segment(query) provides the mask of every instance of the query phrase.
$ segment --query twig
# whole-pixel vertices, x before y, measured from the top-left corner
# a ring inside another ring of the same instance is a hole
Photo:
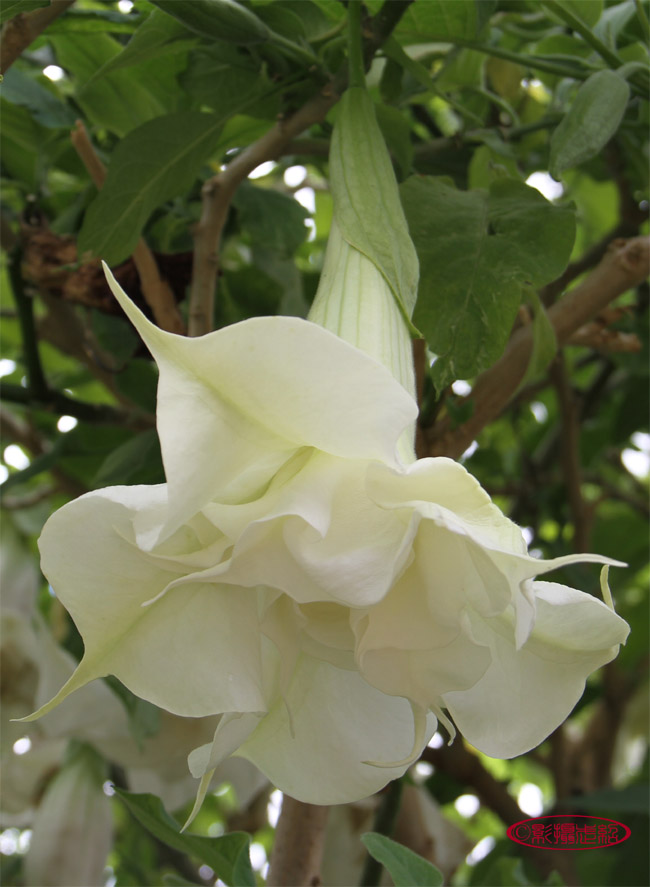
[[[0,73],[4,74],[21,54],[39,35],[53,21],[75,2],[73,0],[52,0],[49,6],[17,15],[7,21],[2,30],[0,42]]]
[[[573,544],[575,552],[585,552],[589,550],[589,523],[587,509],[581,490],[581,469],[579,447],[580,428],[579,415],[574,393],[571,388],[563,355],[561,351],[551,365],[549,375],[556,392],[561,422],[560,442],[562,469],[567,490],[570,510],[574,529]]]
[[[24,289],[21,270],[22,252],[19,247],[14,247],[9,264],[9,275],[17,309],[23,347],[23,353],[27,374],[28,389],[31,395],[37,398],[45,397],[48,391],[48,387],[42,367],[39,352],[33,313],[33,301],[26,293]]]
[[[202,212],[194,233],[194,254],[190,300],[188,331],[189,336],[199,336],[211,331],[214,311],[214,301],[220,264],[219,255],[221,237],[227,218],[231,202],[239,185],[257,166],[266,161],[275,159],[286,151],[288,145],[310,126],[323,120],[330,108],[337,102],[347,83],[347,64],[339,74],[291,116],[281,120],[258,140],[249,146],[230,163],[226,169],[206,182],[202,189]],[[367,38],[364,42],[364,58],[367,66],[379,46],[387,39],[412,0],[386,0],[378,14],[369,22]]]
[[[113,424],[140,430],[152,427],[154,418],[141,413],[133,412],[103,404],[95,404],[76,400],[60,392],[48,389],[41,395],[37,395],[20,385],[4,384],[1,389],[1,395],[7,401],[65,415],[69,415],[81,420],[97,424]]]
[[[267,882],[267,887],[317,887],[320,883],[320,871],[329,807],[307,804],[296,800],[284,794],[280,818],[277,826]]]
[[[185,327],[177,306],[172,290],[168,282],[161,277],[155,258],[143,238],[140,238],[132,254],[133,261],[139,274],[143,296],[151,309],[157,324],[165,330],[179,334],[185,334]],[[95,151],[82,121],[78,119],[71,133],[72,144],[98,190],[102,188],[106,177],[106,168]]]
[[[390,837],[392,834],[400,808],[404,787],[404,779],[400,778],[391,782],[387,787],[376,814],[373,830],[378,833]],[[368,852],[360,881],[361,887],[375,887],[379,885],[383,868],[383,864],[375,859]]]
[[[649,274],[650,258],[650,237],[636,237],[628,240],[615,240],[595,270],[577,287],[552,306],[548,314],[560,345],[566,343],[572,334],[590,320],[622,293],[640,283]],[[522,327],[515,332],[503,356],[489,369],[479,376],[469,397],[474,401],[474,411],[471,417],[457,428],[452,428],[450,417],[445,417],[425,431],[429,455],[446,455],[457,459],[486,425],[497,417],[506,406],[516,391],[525,372],[532,348],[532,330],[530,325]]]

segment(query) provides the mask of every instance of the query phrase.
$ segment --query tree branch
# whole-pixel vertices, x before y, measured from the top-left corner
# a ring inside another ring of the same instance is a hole
[[[329,110],[338,100],[347,85],[347,64],[336,76],[289,118],[281,120],[258,140],[249,146],[230,163],[227,168],[204,184],[202,191],[202,212],[194,234],[194,256],[190,300],[188,332],[189,336],[199,336],[211,331],[220,261],[219,257],[220,243],[232,199],[239,185],[259,164],[282,155],[290,144],[304,131],[314,124],[322,121]],[[413,0],[386,0],[380,11],[369,23],[363,53],[367,66],[378,48],[388,37]]]
[[[50,5],[27,13],[21,13],[8,20],[2,29],[0,40],[0,73],[4,74],[21,54],[39,35],[53,21],[75,2],[72,0],[51,0]]]
[[[168,282],[161,277],[156,261],[150,249],[141,236],[132,254],[133,261],[139,274],[143,296],[152,311],[155,321],[162,329],[179,334],[185,334],[185,327],[177,306],[173,292]],[[98,190],[102,188],[106,175],[106,168],[95,151],[82,121],[77,119],[75,128],[71,133],[71,140],[74,147]]]
[[[556,393],[561,421],[560,445],[562,469],[566,486],[574,531],[573,540],[573,547],[576,552],[585,552],[589,550],[590,521],[589,516],[581,490],[581,469],[579,448],[580,432],[579,414],[574,393],[571,386],[563,354],[559,353],[551,366],[549,375]]]
[[[329,807],[307,804],[296,800],[284,794],[280,818],[277,826],[267,882],[267,887],[317,887],[320,883],[320,871]]]
[[[63,393],[49,389],[41,395],[36,395],[20,385],[4,384],[1,389],[2,397],[7,401],[65,415],[69,415],[81,420],[97,424],[113,424],[138,430],[153,427],[153,417],[143,413],[132,412],[103,404],[96,404],[80,401],[69,397]]]
[[[614,240],[600,263],[584,281],[550,308],[548,314],[560,345],[565,344],[572,335],[622,293],[642,282],[649,273],[650,259],[650,237],[635,237],[628,240]],[[453,429],[450,417],[446,416],[425,431],[429,455],[445,455],[456,459],[465,451],[481,430],[501,413],[515,393],[525,373],[532,349],[532,325],[526,325],[514,333],[502,357],[489,369],[479,376],[468,398],[474,401],[474,412],[466,422]]]

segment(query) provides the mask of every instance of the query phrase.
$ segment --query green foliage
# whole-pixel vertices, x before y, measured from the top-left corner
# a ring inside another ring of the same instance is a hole
[[[375,56],[368,75],[370,97],[352,89],[327,112],[306,114],[305,130],[278,151],[255,154],[270,167],[239,184],[227,208],[220,244],[213,244],[218,267],[214,328],[269,313],[306,315],[317,285],[332,219],[331,169],[344,164],[349,185],[334,197],[343,235],[376,263],[436,359],[425,379],[421,416],[428,436],[447,420],[454,431],[482,408],[463,386],[499,360],[516,325],[533,322],[528,370],[508,408],[483,428],[462,461],[546,558],[570,553],[582,536],[588,549],[629,564],[609,576],[617,610],[632,626],[630,639],[606,674],[593,676],[562,737],[512,761],[494,761],[468,750],[475,769],[464,771],[438,764],[422,786],[464,838],[447,881],[458,886],[561,885],[562,874],[539,870],[505,835],[506,821],[486,786],[513,803],[527,786],[537,786],[546,812],[576,808],[623,821],[633,829],[629,841],[606,850],[576,852],[574,862],[582,887],[647,884],[647,717],[643,709],[648,651],[648,523],[649,348],[647,283],[622,293],[581,342],[561,346],[571,410],[558,397],[557,373],[548,374],[557,345],[547,311],[590,276],[611,239],[648,233],[648,0],[414,0]],[[283,128],[299,109],[321,107],[344,86],[348,5],[337,0],[138,0],[127,14],[112,0],[76,0],[11,65],[0,86],[3,249],[20,245],[23,301],[34,309],[34,331],[19,317],[4,252],[0,281],[3,405],[1,443],[3,592],[31,588],[38,607],[33,616],[77,659],[83,654],[81,637],[37,573],[37,536],[50,513],[74,496],[111,484],[156,484],[166,479],[154,424],[157,370],[85,254],[119,265],[125,288],[144,308],[146,301],[130,255],[144,237],[185,321],[190,314],[194,236],[207,203],[203,188],[254,143]],[[123,792],[114,803],[115,842],[108,860],[118,887],[200,883],[199,864],[208,864],[226,884],[254,885],[248,841],[272,849],[274,831],[262,813],[250,835],[227,832],[236,814],[232,792],[208,795],[193,834],[183,833],[154,797]],[[442,883],[435,869],[392,840],[370,833],[363,841],[399,884]],[[141,748],[158,739],[162,712],[113,683],[129,715],[126,740]],[[78,117],[108,173],[99,192],[69,138]],[[600,596],[597,569],[581,565],[551,577]],[[25,883],[23,855],[1,854],[0,877],[9,887]],[[396,5],[367,0],[362,22],[366,38],[388,16]],[[49,6],[47,0],[2,0],[0,22]],[[479,809],[467,818],[455,804],[466,793],[480,797]],[[465,859],[469,848],[488,837],[494,845],[482,860]],[[404,212],[415,247],[392,233]],[[34,354],[42,367],[47,390],[33,391]],[[334,125],[347,114],[345,139],[332,138]],[[593,767],[601,748],[610,755],[613,767]],[[394,169],[400,183],[400,201],[386,185]],[[297,200],[303,188],[316,206],[313,214]],[[39,794],[61,762],[40,773]],[[63,69],[59,80],[49,80],[49,65]],[[111,774],[131,786],[129,769]]]
[[[249,837],[246,833],[235,832],[216,838],[207,838],[180,831],[178,824],[166,811],[158,798],[148,794],[136,794],[117,789],[116,792],[139,822],[157,838],[169,846],[198,859],[207,865],[230,887],[255,887],[256,883],[249,859]]]
[[[561,173],[594,157],[607,143],[616,132],[624,115],[630,93],[629,87],[625,80],[615,72],[606,69],[593,74],[581,86],[571,107],[553,134],[550,147],[550,171],[557,180]]]
[[[443,880],[442,873],[434,866],[404,846],[383,835],[371,832],[363,835],[361,839],[372,857],[383,864],[390,875],[396,887],[411,887],[415,884],[425,887],[441,887]]]
[[[557,277],[566,264],[573,243],[574,223],[571,209],[552,206],[535,190],[515,180],[499,179],[492,183],[488,193],[481,191],[460,192],[443,179],[411,178],[402,187],[402,195],[410,231],[420,259],[420,286],[414,321],[438,357],[433,370],[434,383],[439,392],[455,379],[472,377],[495,361],[503,351],[518,308],[529,286],[539,287]]]

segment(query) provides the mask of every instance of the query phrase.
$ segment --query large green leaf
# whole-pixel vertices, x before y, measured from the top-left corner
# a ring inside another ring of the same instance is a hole
[[[441,887],[444,881],[442,873],[432,864],[406,847],[381,834],[370,832],[363,835],[361,839],[371,856],[383,865],[390,875],[396,887]]]
[[[414,321],[438,357],[433,369],[435,386],[440,390],[456,378],[469,378],[494,362],[502,353],[524,292],[529,285],[537,288],[559,276],[568,262],[574,238],[575,222],[572,209],[553,207],[534,189],[512,179],[500,179],[492,183],[489,191],[460,192],[444,179],[410,178],[401,188],[409,228],[420,259],[420,286]]]
[[[565,170],[578,165],[598,154],[616,132],[624,115],[630,93],[629,87],[623,77],[608,69],[593,73],[581,86],[571,107],[552,135],[549,167],[552,175],[556,178]]]
[[[122,52],[122,45],[107,34],[98,33],[91,36],[83,34],[57,35],[50,38],[54,46],[58,63],[73,75],[78,85],[76,99],[90,120],[121,136],[148,120],[167,113],[173,109],[179,90],[176,84],[174,66],[169,62],[164,66],[152,67],[151,63],[145,62],[131,68],[112,71],[100,77],[93,76]]]
[[[249,835],[243,832],[235,832],[215,838],[211,838],[180,832],[178,823],[166,812],[159,798],[149,794],[137,794],[117,789],[116,792],[139,822],[157,838],[169,846],[181,852],[197,858],[211,867],[217,876],[231,887],[255,887],[256,882],[249,859]]]
[[[155,9],[135,32],[127,44],[119,54],[115,56],[93,76],[98,77],[104,76],[109,72],[135,65],[171,52],[178,52],[193,46],[198,42],[197,37],[187,30],[179,21],[159,10]]]
[[[175,0],[152,0],[155,5],[177,19],[186,27],[204,37],[222,40],[237,44],[250,44],[263,42],[269,39],[271,33],[265,24],[251,11],[234,0],[184,0],[183,4]]]
[[[240,52],[236,47],[220,42],[209,46],[201,47],[191,55],[187,69],[180,78],[182,86],[194,99],[206,105],[221,115],[228,115],[245,104],[249,115],[270,118],[275,116],[280,109],[280,94],[273,87],[264,70],[250,55]]]
[[[423,40],[451,40],[457,38],[471,40],[478,36],[497,5],[492,0],[431,0],[411,4],[404,15],[396,32],[398,36],[407,38],[410,42]]]
[[[306,238],[307,230],[304,223],[309,214],[297,201],[277,191],[244,184],[238,190],[233,202],[238,211],[241,225],[250,235],[254,244],[262,245],[286,258],[292,255]]]
[[[336,219],[344,239],[373,262],[385,278],[406,318],[411,319],[417,290],[418,270],[418,259],[408,231],[389,155],[375,116],[372,101],[364,88],[353,87],[346,91],[340,104],[338,124],[335,128],[330,153],[331,186]]]
[[[112,158],[104,186],[87,211],[78,241],[79,254],[89,252],[113,265],[121,261],[131,253],[150,214],[156,206],[173,197],[186,193],[191,187],[204,161],[215,151],[220,139],[222,118],[197,112],[189,111],[164,116],[148,122],[134,130],[118,144]]]

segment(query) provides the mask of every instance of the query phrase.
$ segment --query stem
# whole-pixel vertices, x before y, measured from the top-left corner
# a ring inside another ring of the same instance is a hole
[[[611,67],[616,68],[620,67],[622,63],[616,53],[609,49],[585,23],[568,8],[565,7],[555,0],[543,0],[543,5],[566,23],[588,43]]]
[[[48,396],[48,387],[41,364],[34,321],[33,308],[33,300],[25,294],[21,270],[22,250],[18,247],[13,250],[9,266],[9,274],[14,297],[16,302],[23,345],[23,352],[27,374],[28,386],[26,393],[35,398],[43,398]]]
[[[320,872],[329,807],[304,803],[284,794],[281,813],[276,832],[266,887],[306,887],[320,883]]]
[[[361,0],[350,0],[348,7],[348,47],[349,87],[365,87],[365,69],[363,55],[361,32]]]
[[[650,25],[644,9],[641,0],[635,0],[635,6],[637,15],[646,43],[650,41]]]
[[[392,834],[399,811],[404,787],[404,778],[399,778],[390,783],[384,795],[375,820],[374,831],[387,837]],[[372,857],[368,853],[364,866],[360,882],[360,887],[378,887],[383,869],[383,864]]]

